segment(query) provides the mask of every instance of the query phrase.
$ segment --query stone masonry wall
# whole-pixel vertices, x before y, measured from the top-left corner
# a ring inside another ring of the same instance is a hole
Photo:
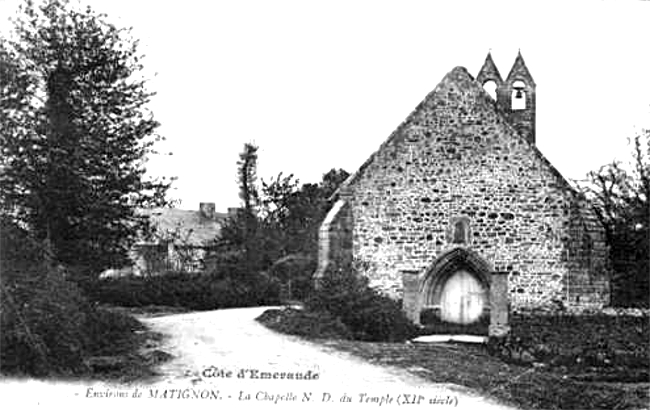
[[[608,301],[607,274],[607,252],[601,227],[594,223],[593,214],[536,148],[520,137],[497,110],[494,102],[463,68],[455,68],[427,97],[360,170],[343,190],[349,202],[353,244],[352,253],[356,266],[362,266],[372,285],[397,298],[402,296],[402,271],[416,271],[421,278],[439,255],[457,246],[472,248],[498,271],[507,272],[511,309],[520,310],[549,306],[587,305],[600,307]],[[453,243],[452,224],[459,216],[468,221],[468,243]]]
[[[333,268],[339,266],[349,266],[352,261],[352,221],[351,208],[346,201],[339,200],[332,208],[327,215],[319,230],[318,266],[314,278],[317,280],[321,278],[329,268]]]
[[[592,309],[601,307],[608,304],[610,292],[609,283],[611,269],[605,233],[594,212],[586,201],[578,200],[572,204],[569,234],[565,243],[566,251],[566,262],[571,273],[567,278],[567,307]]]

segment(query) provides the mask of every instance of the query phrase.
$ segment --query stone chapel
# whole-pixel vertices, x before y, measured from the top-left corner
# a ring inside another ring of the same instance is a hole
[[[504,299],[510,311],[599,308],[609,303],[609,264],[604,232],[589,204],[548,161],[536,146],[536,84],[519,52],[507,77],[502,78],[490,54],[475,79],[462,67],[454,68],[356,172],[345,181],[334,196],[334,205],[320,228],[317,280],[335,266],[354,267],[357,272],[368,277],[370,285],[393,298],[400,299],[409,318],[418,324],[424,310],[434,312],[442,320],[464,324],[474,323],[489,313],[492,296]],[[487,92],[491,85],[494,97]]]

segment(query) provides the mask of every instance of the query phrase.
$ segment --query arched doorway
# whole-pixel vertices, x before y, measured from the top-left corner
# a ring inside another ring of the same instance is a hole
[[[490,275],[491,270],[489,264],[474,252],[463,248],[457,248],[437,258],[425,277],[421,289],[421,311],[435,312],[438,319],[447,322],[465,325],[477,322],[489,312],[489,297]]]
[[[469,324],[477,321],[483,313],[488,303],[488,298],[487,291],[475,276],[469,272],[461,269],[452,274],[441,286],[440,297],[440,317],[443,321],[461,324]]]

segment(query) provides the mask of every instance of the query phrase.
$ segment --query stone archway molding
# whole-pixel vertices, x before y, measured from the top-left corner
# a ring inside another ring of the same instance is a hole
[[[406,270],[401,271],[403,286],[403,308],[408,318],[416,324],[420,324],[420,315],[424,307],[428,291],[433,286],[437,286],[441,284],[458,269],[466,269],[471,271],[486,289],[490,289],[491,281],[492,265],[473,250],[461,247],[457,247],[445,252],[436,259],[426,271]]]
[[[420,308],[431,303],[439,298],[442,285],[452,274],[461,269],[465,269],[473,273],[486,290],[490,289],[492,267],[491,264],[474,251],[466,248],[454,248],[444,253],[434,261],[423,277],[418,292],[420,297],[419,304]]]

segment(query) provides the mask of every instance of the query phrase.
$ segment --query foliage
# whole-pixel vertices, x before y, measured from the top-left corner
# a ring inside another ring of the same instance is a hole
[[[269,276],[277,280],[282,285],[284,290],[283,299],[291,299],[304,300],[313,291],[313,274],[316,268],[316,261],[312,256],[301,254],[292,254],[278,260],[269,268],[268,272]]]
[[[525,367],[517,364],[507,363],[489,354],[484,346],[475,344],[423,343],[398,344],[394,343],[366,343],[346,340],[338,341],[326,341],[327,349],[334,348],[383,366],[392,366],[411,372],[415,372],[430,383],[461,385],[471,389],[484,396],[495,398],[509,408],[556,410],[599,409],[639,409],[647,407],[649,396],[647,384],[603,383],[588,383],[575,381],[573,376],[565,374],[558,369],[545,366]]]
[[[300,309],[287,308],[283,309],[271,309],[266,311],[260,316],[256,320],[269,328],[282,333],[313,338],[342,339],[351,339],[352,335],[347,326],[343,324],[339,318],[335,317],[327,312],[313,312]]]
[[[221,274],[232,278],[233,268],[241,274],[236,279],[251,284],[253,273],[260,271],[259,266],[265,263],[263,254],[257,251],[261,245],[260,222],[258,217],[259,195],[257,184],[257,146],[251,143],[245,143],[237,165],[237,176],[239,188],[239,195],[242,202],[242,206],[234,217],[229,218],[222,227],[220,236],[218,240],[218,249],[210,264]]]
[[[219,278],[210,274],[171,273],[157,276],[110,278],[98,281],[88,281],[83,283],[84,289],[92,300],[103,303],[127,307],[142,307],[154,305],[160,305],[176,307],[182,307],[193,310],[208,310],[224,308],[265,305],[278,303],[279,286],[276,282],[262,275],[256,275],[254,284],[249,284],[229,277]]]
[[[119,353],[131,353],[134,347],[139,347],[136,339],[133,334],[134,331],[144,330],[145,326],[136,319],[128,314],[116,312],[99,308],[96,308],[91,310],[86,323],[86,331],[90,336],[93,355],[113,355]]]
[[[561,369],[581,380],[631,382],[647,382],[649,377],[647,364],[650,360],[650,325],[647,317],[599,315],[538,315],[514,316],[511,321],[512,331],[508,336],[499,340],[491,340],[489,348],[493,353],[508,361],[521,362],[542,362],[551,367]]]
[[[650,130],[644,130],[632,140],[632,163],[627,167],[616,161],[588,174],[588,183],[581,189],[594,204],[598,217],[605,228],[608,243],[610,247],[613,271],[615,275],[612,279],[612,303],[616,306],[647,306],[650,293],[650,205],[649,201],[650,195]]]
[[[146,107],[152,94],[145,89],[145,81],[138,76],[142,68],[136,42],[128,36],[128,31],[117,28],[91,9],[78,10],[66,0],[44,0],[40,2],[25,1],[11,40],[0,40],[0,121],[4,127],[0,138],[1,154],[0,203],[3,211],[25,226],[50,249],[57,261],[69,266],[80,265],[89,268],[82,271],[97,274],[106,268],[123,266],[127,261],[126,256],[137,232],[147,226],[146,218],[134,214],[137,207],[163,204],[169,182],[145,179],[145,158],[153,152],[152,145],[159,137],[154,133],[158,125]]]
[[[235,217],[228,219],[222,228],[216,251],[211,257],[210,265],[218,276],[231,276],[237,271],[238,279],[250,284],[252,274],[269,270],[275,262],[290,255],[303,255],[310,260],[316,260],[317,253],[318,229],[331,205],[329,199],[341,182],[347,177],[348,173],[342,170],[332,170],[325,174],[321,183],[300,185],[293,175],[280,174],[268,181],[262,181],[261,190],[256,185],[257,147],[251,144],[245,144],[238,163],[238,179],[242,207]]]
[[[281,332],[315,338],[326,338],[349,339],[378,342],[399,342],[413,337],[419,332],[405,315],[399,303],[369,287],[366,279],[349,270],[330,269],[318,283],[305,302],[304,310],[287,309],[280,311],[265,312],[258,320],[270,328]]]
[[[352,271],[339,269],[326,272],[313,293],[307,300],[305,305],[307,310],[315,312],[327,312],[333,316],[339,318],[350,330],[353,334],[354,339],[369,341],[402,341],[412,337],[416,334],[417,330],[404,313],[399,302],[381,294],[368,286],[367,279]]]
[[[330,197],[338,187],[349,175],[346,171],[333,169],[324,174],[320,183],[316,184],[304,184],[298,188],[299,184],[297,180],[292,180],[292,176],[284,177],[280,174],[268,183],[264,183],[263,190],[264,217],[265,225],[270,229],[280,233],[278,240],[281,244],[280,251],[281,255],[298,254],[309,255],[315,259],[317,255],[318,231],[320,225],[331,207]]]
[[[238,181],[240,189],[239,197],[242,201],[244,211],[249,214],[255,214],[257,204],[259,201],[259,195],[257,187],[257,157],[258,146],[252,143],[245,143],[243,152],[240,155],[240,159],[237,163],[238,169]]]
[[[142,328],[138,321],[120,314],[111,314],[94,308],[82,295],[77,286],[65,279],[65,271],[54,265],[46,247],[31,238],[27,232],[3,218],[0,228],[0,263],[2,267],[1,299],[0,310],[2,332],[0,334],[0,370],[6,374],[20,374],[36,376],[81,374],[86,372],[85,359],[90,356],[109,352],[122,341],[127,342],[133,338],[132,330]]]

